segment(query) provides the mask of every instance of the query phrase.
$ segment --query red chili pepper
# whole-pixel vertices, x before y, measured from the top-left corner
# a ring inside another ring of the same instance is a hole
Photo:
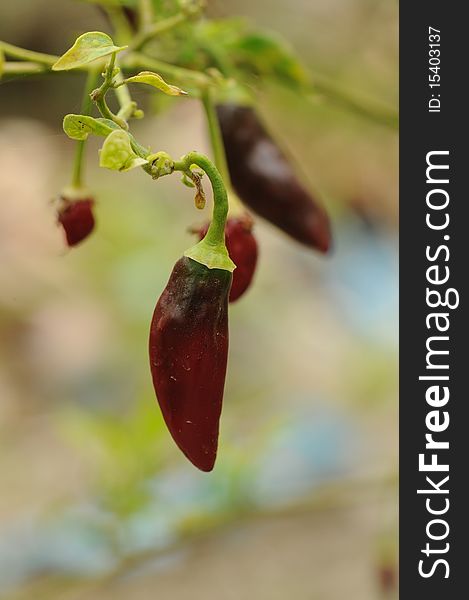
[[[187,257],[183,257],[176,263],[167,285],[156,306],[151,325],[149,346],[150,364],[155,392],[166,423],[175,442],[190,461],[202,471],[212,471],[217,453],[219,425],[227,364],[228,346],[228,297],[233,275],[227,270],[210,268]]]
[[[69,247],[75,246],[86,238],[93,230],[95,225],[93,211],[94,200],[89,198],[81,200],[73,201],[63,199],[64,203],[57,216],[58,221],[62,226],[65,232],[67,243]]]
[[[379,567],[378,576],[380,587],[383,592],[384,593],[388,594],[396,589],[397,579],[397,575],[396,570],[394,565],[388,565],[384,564]]]
[[[331,243],[331,235],[329,219],[324,209],[310,194],[298,180],[289,162],[268,133],[252,107],[233,104],[221,104],[216,107],[224,143],[231,180],[234,188],[243,202],[256,213],[268,220],[298,241],[326,253]]]
[[[225,228],[225,241],[228,252],[231,258],[237,267],[233,273],[233,280],[230,292],[229,299],[230,303],[235,301],[242,296],[250,285],[255,272],[258,255],[258,247],[256,239],[252,233],[253,223],[252,219],[247,213],[239,217],[232,217],[228,218]],[[197,231],[201,240],[204,237],[208,229],[209,224],[207,224]]]

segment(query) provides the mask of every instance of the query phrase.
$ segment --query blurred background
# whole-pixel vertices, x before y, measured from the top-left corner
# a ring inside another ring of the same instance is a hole
[[[265,87],[259,97],[259,113],[297,162],[299,172],[333,214],[334,251],[325,258],[299,246],[261,219],[255,221],[261,256],[253,288],[230,310],[230,353],[218,461],[213,474],[200,473],[187,462],[169,437],[156,403],[148,367],[147,342],[151,313],[176,260],[193,241],[186,228],[205,219],[193,208],[192,195],[175,177],[154,182],[137,170],[122,175],[98,169],[97,152],[100,141],[89,140],[86,179],[96,198],[96,234],[76,249],[67,251],[52,202],[69,180],[74,143],[61,132],[63,114],[80,111],[82,75],[56,75],[0,79],[0,598],[11,600],[142,600],[156,597],[174,600],[370,600],[395,597],[397,543],[397,133],[319,95],[312,100],[275,85]],[[209,1],[208,14],[219,17],[241,15],[284,36],[314,75],[327,78],[352,95],[397,110],[397,3],[390,0]],[[111,30],[91,3],[68,0],[17,0],[0,6],[0,39],[35,50],[61,55],[84,30]],[[133,127],[139,141],[178,156],[194,148],[209,153],[203,115],[196,100],[178,99],[167,105],[153,93],[135,92],[148,116]]]

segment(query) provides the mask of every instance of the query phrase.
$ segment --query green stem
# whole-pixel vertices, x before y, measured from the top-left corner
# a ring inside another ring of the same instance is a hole
[[[204,239],[184,253],[188,257],[210,268],[218,268],[231,271],[236,267],[229,257],[225,244],[225,228],[228,211],[228,197],[222,177],[213,163],[205,156],[196,152],[191,152],[174,163],[174,171],[186,172],[190,170],[191,165],[195,164],[205,172],[211,182],[213,194],[213,207],[212,220]]]
[[[137,108],[137,103],[133,101],[128,87],[124,82],[123,84],[124,78],[121,72],[119,72],[115,79],[116,83],[114,89],[120,108],[119,112],[117,116],[125,121],[129,120],[134,114]]]
[[[187,15],[180,13],[146,27],[135,37],[129,48],[137,51],[141,49],[155,37],[164,33],[183,23],[187,20]]]
[[[105,96],[101,96],[94,100],[99,111],[102,116],[103,117],[111,120],[121,127],[123,129],[127,131],[128,129],[128,124],[122,119],[118,116],[113,113],[109,108],[104,97]]]
[[[0,48],[4,51],[5,55],[21,60],[33,62],[51,66],[57,61],[59,57],[29,50],[1,41],[0,42]]]
[[[117,40],[119,45],[126,45],[133,38],[133,32],[125,15],[121,7],[110,5],[105,7],[104,7],[115,34],[115,40]]]
[[[219,123],[216,113],[211,90],[208,86],[202,93],[201,97],[207,123],[215,164],[223,179],[227,188],[231,190],[231,185],[224,146]]]
[[[109,108],[106,102],[105,97],[108,91],[113,85],[114,70],[116,58],[116,54],[115,52],[111,54],[111,58],[106,68],[102,85],[98,88],[92,91],[90,96],[95,103],[100,113],[103,117],[111,120],[124,130],[128,131],[128,126],[127,122],[112,112]]]
[[[115,92],[121,108],[125,108],[128,104],[132,103],[132,99],[127,84],[123,83],[124,79],[123,74],[119,73],[116,78],[116,83]]]
[[[371,105],[365,101],[356,99],[351,97],[347,93],[325,80],[314,76],[313,81],[313,88],[338,107],[343,108],[358,115],[381,125],[394,129],[398,129],[398,115],[393,111],[386,108]]]
[[[135,153],[141,158],[147,159],[149,155],[149,150],[137,142],[136,140],[130,132],[128,132],[131,144],[131,146]]]
[[[174,65],[149,57],[144,54],[136,52],[128,53],[120,64],[121,68],[126,71],[131,71],[137,68],[141,68],[149,70],[153,69],[164,76],[171,77],[175,80],[182,83],[188,83],[198,88],[209,84],[211,80],[208,76],[203,73]],[[38,53],[11,45],[0,40],[0,50],[4,50],[5,54],[26,62],[6,62],[4,66],[4,72],[11,74],[21,74],[26,75],[40,73],[40,65],[44,65],[43,71],[49,70],[45,68],[52,66],[59,58],[58,56],[48,55]],[[75,75],[85,71],[95,70],[94,64],[88,64],[67,72]]]
[[[216,167],[221,174],[229,193],[230,205],[230,212],[232,215],[237,214],[245,214],[246,210],[241,201],[236,194],[233,189],[227,163],[226,154],[220,127],[213,100],[212,89],[208,86],[202,91],[201,98],[205,113],[210,139],[212,149]]]
[[[71,180],[72,187],[78,189],[83,187],[83,160],[86,140],[81,140],[76,143],[76,148],[72,173],[72,182]],[[81,110],[81,114],[86,115],[90,115],[91,103],[90,94],[97,82],[98,78],[98,71],[95,70],[88,73],[83,94]]]
[[[228,210],[228,199],[226,189],[224,185],[223,180],[218,170],[212,162],[205,156],[196,152],[190,152],[179,161],[175,162],[174,170],[184,172],[188,171],[193,164],[199,166],[208,176],[212,185],[214,206],[212,222],[209,228],[206,236],[209,242],[216,245],[224,242],[224,232]]]
[[[47,72],[47,67],[41,64],[36,63],[32,62],[17,62],[11,61],[9,62],[5,62],[2,68],[2,74],[13,75],[30,75]]]
[[[139,0],[138,8],[139,14],[139,26],[142,31],[145,27],[152,23],[154,19],[152,0]]]

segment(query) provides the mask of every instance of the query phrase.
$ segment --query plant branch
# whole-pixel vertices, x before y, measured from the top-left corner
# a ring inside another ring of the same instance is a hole
[[[83,164],[84,152],[86,144],[86,140],[81,140],[76,142],[76,148],[72,174],[72,188],[79,189],[83,187]],[[83,94],[81,110],[81,114],[86,115],[90,115],[91,105],[91,101],[90,94],[97,82],[99,72],[95,70],[88,73]]]
[[[230,190],[231,186],[224,145],[219,124],[217,117],[210,87],[208,87],[203,91],[201,96],[211,143],[215,164],[223,179],[226,185]]]
[[[43,73],[48,71],[48,69],[45,65],[32,62],[21,62],[11,61],[9,62],[5,62],[2,69],[2,74],[13,75],[34,75],[39,73]]]
[[[313,88],[320,94],[329,100],[338,107],[343,108],[360,116],[379,124],[395,130],[398,129],[398,123],[399,121],[397,113],[389,109],[371,105],[365,101],[356,99],[348,95],[348,93],[325,80],[314,76],[313,83]]]
[[[37,52],[25,49],[0,40],[0,48],[6,55],[16,59],[37,63],[49,66],[52,66],[60,58],[57,56]]]
[[[247,212],[241,201],[234,191],[232,185],[226,158],[226,153],[220,127],[213,100],[211,87],[207,86],[202,90],[201,97],[206,119],[215,164],[222,177],[229,194],[230,205],[229,209],[232,214],[242,214]]]
[[[216,246],[224,242],[224,232],[226,220],[228,212],[228,199],[226,189],[220,173],[213,163],[205,156],[196,152],[190,152],[179,161],[175,162],[174,167],[174,171],[186,172],[190,170],[191,165],[195,164],[203,170],[209,178],[212,186],[214,207],[213,210],[213,217],[205,238],[209,244]]]
[[[127,53],[121,65],[124,70],[131,70],[137,67],[151,69],[178,82],[183,83],[187,86],[193,85],[199,90],[210,84],[211,78],[204,73],[181,67],[158,60],[136,51],[142,47],[153,37],[170,29],[188,18],[188,14],[182,13],[157,23],[137,36],[129,48],[134,51]],[[395,130],[398,129],[398,116],[396,112],[384,107],[373,105],[366,101],[352,97],[346,92],[317,75],[314,79],[314,89],[338,107],[345,109],[367,119]],[[10,75],[33,75],[48,71],[53,64],[58,60],[58,56],[33,51],[16,46],[0,40],[0,48],[5,55],[24,62],[5,62],[3,69],[4,73]],[[104,117],[114,119],[119,118],[112,114],[106,104],[105,100],[101,100],[98,106]],[[96,68],[92,65],[85,65],[70,72],[90,71]],[[118,124],[123,127],[123,122],[119,120]],[[311,94],[310,99],[315,98]]]
[[[119,45],[127,45],[134,35],[128,20],[123,11],[121,6],[110,5],[103,7],[106,13],[114,31],[116,40],[118,41]]]
[[[120,64],[121,68],[127,72],[137,68],[142,68],[155,71],[165,76],[170,77],[179,82],[187,83],[198,88],[208,85],[211,80],[206,74],[167,63],[138,52],[126,52],[125,57]],[[58,56],[39,53],[9,44],[0,40],[0,48],[6,55],[24,62],[4,62],[4,72],[13,75],[33,75],[42,72],[49,72],[50,68],[59,58]],[[75,74],[85,71],[95,70],[96,66],[92,63],[66,72]]]
[[[128,126],[127,122],[112,112],[109,108],[106,102],[105,97],[109,89],[113,87],[113,82],[115,73],[114,72],[116,57],[115,51],[111,56],[111,58],[106,68],[104,76],[104,80],[101,86],[91,92],[90,97],[96,105],[99,111],[103,117],[111,120],[124,130],[128,131]]]
[[[139,26],[142,31],[150,24],[154,21],[154,16],[153,11],[152,0],[139,0],[138,6],[139,18]]]
[[[120,108],[119,112],[117,116],[126,121],[133,117],[138,118],[143,117],[143,111],[137,109],[137,103],[133,101],[128,87],[124,82],[124,77],[120,71],[115,78],[114,89]]]
[[[151,40],[161,34],[166,32],[183,23],[188,19],[188,14],[180,13],[157,22],[145,27],[140,33],[135,36],[134,40],[130,43],[129,49],[137,51],[143,48]]]

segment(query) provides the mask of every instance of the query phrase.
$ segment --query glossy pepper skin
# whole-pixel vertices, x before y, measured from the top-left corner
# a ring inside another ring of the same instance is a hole
[[[329,219],[324,209],[310,194],[298,180],[290,164],[264,127],[253,108],[227,103],[217,105],[217,114],[222,134],[232,185],[241,199],[249,208],[281,229],[300,243],[326,253],[331,243],[331,235]]]
[[[175,442],[190,461],[202,471],[212,471],[217,453],[219,425],[227,364],[228,348],[228,299],[232,278],[231,272],[220,269],[211,269],[187,257],[183,257],[175,265],[168,282],[156,306],[151,324],[149,346],[150,364],[155,392],[166,424]]]
[[[71,247],[75,246],[85,239],[93,230],[95,226],[95,221],[93,211],[94,200],[90,198],[86,199],[74,201],[64,200],[64,204],[59,211],[57,218],[64,230],[68,246]]]
[[[253,227],[253,222],[251,217],[247,214],[236,217],[232,217],[228,218],[225,228],[225,241],[228,252],[236,267],[233,273],[233,280],[229,296],[229,302],[232,303],[241,297],[249,287],[252,281],[256,267],[258,255],[258,245],[252,231]],[[205,235],[208,228],[208,223],[197,232],[201,240]]]

